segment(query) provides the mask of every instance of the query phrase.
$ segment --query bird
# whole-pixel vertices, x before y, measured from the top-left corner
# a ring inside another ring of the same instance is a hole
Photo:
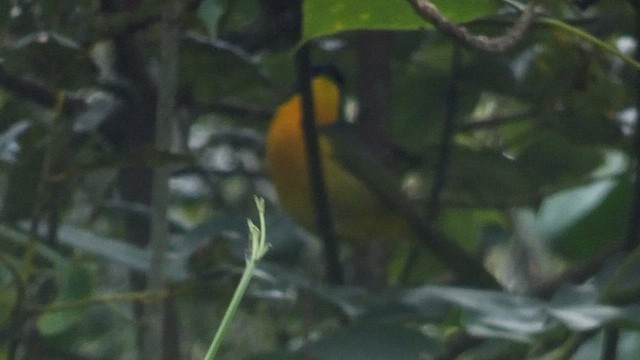
[[[343,151],[338,147],[345,143],[344,139],[337,140],[336,133],[351,133],[341,115],[343,94],[339,80],[331,73],[320,73],[312,77],[311,86],[313,97],[315,120],[319,135],[318,142],[328,199],[334,216],[336,234],[339,238],[355,243],[361,243],[373,239],[387,241],[411,236],[410,228],[404,219],[393,211],[372,187],[355,174],[342,159]],[[267,132],[266,141],[266,155],[267,169],[278,194],[282,208],[299,223],[308,229],[314,229],[315,214],[306,145],[304,140],[302,98],[301,94],[295,94],[277,108]]]
[[[318,131],[318,143],[328,200],[331,207],[337,237],[340,244],[350,244],[354,254],[362,253],[376,246],[392,250],[392,254],[372,270],[386,269],[387,274],[383,274],[391,284],[402,282],[411,267],[410,254],[417,254],[416,244],[420,243],[430,251],[421,255],[422,275],[430,276],[442,272],[442,265],[451,270],[462,284],[486,285],[499,289],[499,284],[480,262],[454,241],[448,238],[432,225],[426,222],[402,190],[399,179],[391,170],[393,164],[385,152],[373,149],[347,125],[341,115],[343,94],[340,83],[333,72],[318,72],[311,79],[315,123]],[[310,169],[303,128],[303,103],[301,94],[295,94],[275,110],[266,137],[266,166],[279,197],[282,208],[306,229],[315,230],[315,211],[313,191],[310,179]]]

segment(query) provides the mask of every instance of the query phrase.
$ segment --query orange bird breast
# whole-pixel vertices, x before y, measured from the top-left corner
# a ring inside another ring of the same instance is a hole
[[[305,227],[313,229],[315,225],[314,206],[309,174],[307,154],[302,125],[302,107],[300,95],[295,95],[277,109],[267,135],[266,152],[267,166],[274,184],[279,195],[282,207]],[[328,196],[333,211],[338,236],[356,241],[370,236],[383,237],[392,234],[398,236],[398,226],[406,228],[404,221],[391,213],[376,195],[366,185],[347,170],[336,157],[330,137],[320,135],[319,144]],[[332,125],[338,121],[340,108],[340,89],[331,79],[324,77],[315,77],[312,82],[316,123],[319,127]]]

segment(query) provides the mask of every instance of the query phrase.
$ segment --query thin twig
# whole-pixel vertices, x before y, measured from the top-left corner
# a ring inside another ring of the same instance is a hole
[[[461,246],[427,221],[419,210],[415,208],[414,204],[401,189],[398,179],[389,172],[387,167],[378,159],[363,151],[356,150],[364,148],[365,144],[352,136],[335,131],[331,139],[339,146],[335,146],[343,162],[355,175],[364,182],[390,206],[405,218],[415,232],[421,244],[430,251],[448,268],[456,274],[461,284],[469,285],[475,287],[486,287],[500,290],[500,285],[492,274],[483,266],[482,262],[472,256]]]
[[[456,131],[455,116],[457,111],[459,96],[458,85],[460,69],[460,48],[455,46],[452,54],[451,77],[448,92],[446,99],[445,114],[437,162],[435,168],[435,176],[426,207],[427,221],[433,226],[440,212],[442,196],[448,176],[453,149],[453,139]],[[418,258],[418,252],[415,248],[410,254],[403,269],[400,279],[405,280],[407,279],[411,270]]]
[[[614,46],[606,42],[601,40],[587,32],[582,30],[567,23],[553,18],[544,17],[539,20],[540,22],[549,26],[557,28],[584,40],[598,48],[606,52],[619,58],[623,61],[637,70],[640,71],[640,61],[634,59],[626,55],[620,51]]]
[[[435,178],[427,205],[427,215],[431,223],[433,223],[440,211],[441,198],[447,179],[453,151],[453,140],[456,130],[456,126],[455,122],[459,99],[459,91],[460,59],[461,53],[460,48],[456,46],[453,51],[452,57],[451,76],[446,102],[444,120],[439,155],[435,170]]]
[[[51,246],[57,245],[57,230],[59,225],[59,221],[62,192],[65,184],[65,179],[56,179],[55,175],[64,172],[68,166],[68,161],[73,130],[72,125],[73,118],[69,116],[64,116],[64,110],[66,95],[62,90],[57,96],[57,103],[54,107],[54,118],[49,130],[48,143],[42,166],[40,182],[37,189],[38,197],[34,205],[32,216],[32,235],[37,237],[37,232],[42,215],[47,211],[47,243]]]

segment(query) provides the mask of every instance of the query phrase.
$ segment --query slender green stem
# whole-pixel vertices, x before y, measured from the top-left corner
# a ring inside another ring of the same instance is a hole
[[[584,31],[565,22],[551,18],[543,17],[538,20],[542,23],[566,31],[580,38],[581,38],[599,48],[619,58],[639,71],[640,71],[640,63],[636,61],[632,58],[624,54],[613,46]]]
[[[249,219],[248,222],[251,238],[251,253],[247,260],[242,276],[224,316],[204,359],[209,360],[214,359],[221,345],[223,339],[237,311],[251,279],[253,275],[256,265],[269,249],[269,246],[266,241],[266,233],[264,211],[265,209],[264,200],[256,197],[255,200],[258,210],[260,227],[255,226]]]
[[[631,57],[624,54],[613,46],[601,40],[587,32],[580,29],[560,20],[555,19],[548,17],[542,17],[538,19],[539,22],[568,32],[591,43],[601,49],[619,58],[636,69],[640,71],[640,63]],[[514,0],[504,0],[502,1],[516,8],[522,12],[526,6]]]
[[[255,268],[255,262],[249,261],[246,266],[241,279],[235,291],[229,306],[216,333],[207,353],[204,360],[210,360],[214,359],[222,343],[222,341],[230,325],[232,320],[236,313],[242,298],[246,290],[253,275],[253,272]]]

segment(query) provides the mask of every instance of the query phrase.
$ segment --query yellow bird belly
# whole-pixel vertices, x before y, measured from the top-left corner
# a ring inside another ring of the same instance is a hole
[[[345,239],[359,241],[374,237],[379,240],[388,240],[408,236],[408,227],[404,220],[395,214],[383,204],[379,197],[360,180],[348,171],[335,156],[330,139],[320,135],[319,142],[327,191],[334,218],[338,236]],[[292,100],[280,107],[267,137],[267,166],[279,196],[282,207],[300,223],[307,228],[315,229],[315,211],[309,177],[308,162],[300,118],[301,110],[300,98],[295,96]],[[283,119],[294,119],[294,121],[279,121]]]

